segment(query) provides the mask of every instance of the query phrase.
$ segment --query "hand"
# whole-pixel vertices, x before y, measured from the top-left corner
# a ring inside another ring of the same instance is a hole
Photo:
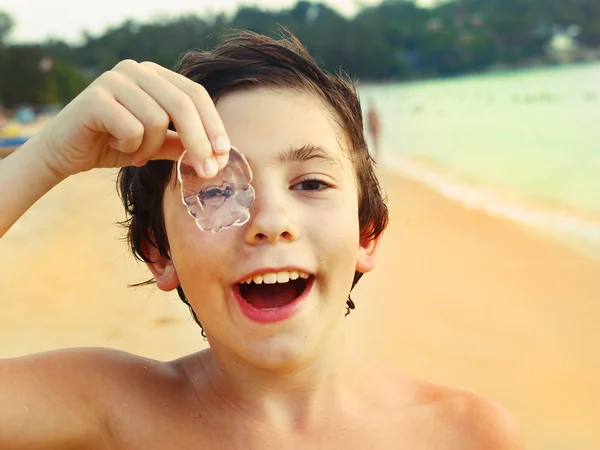
[[[153,159],[177,160],[184,150],[188,150],[189,159],[201,178],[211,178],[227,164],[230,145],[224,126],[209,95],[202,86],[183,76],[151,62],[138,63],[131,60],[125,60],[116,65],[112,70],[104,73],[70,103],[37,135],[45,141],[43,157],[46,164],[54,173],[63,178],[95,168],[133,165],[140,166]],[[167,129],[171,120],[178,132]]]

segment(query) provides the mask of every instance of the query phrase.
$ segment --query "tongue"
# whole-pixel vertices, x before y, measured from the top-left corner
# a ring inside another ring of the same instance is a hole
[[[287,305],[298,297],[299,294],[297,284],[291,281],[286,283],[264,284],[241,284],[241,294],[244,299],[255,308],[260,309],[265,309],[278,308]]]

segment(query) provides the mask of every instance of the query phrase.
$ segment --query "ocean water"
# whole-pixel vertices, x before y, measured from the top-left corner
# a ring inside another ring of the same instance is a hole
[[[600,257],[600,62],[577,65],[532,69],[419,82],[358,86],[363,106],[375,104],[382,121],[381,154],[378,158],[383,164],[411,177],[421,180],[445,195],[469,207],[516,221],[550,237],[557,238],[594,257]]]

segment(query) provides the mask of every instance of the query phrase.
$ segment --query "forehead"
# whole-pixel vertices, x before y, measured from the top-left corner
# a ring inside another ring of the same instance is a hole
[[[308,144],[322,147],[333,157],[342,160],[345,153],[346,143],[344,132],[329,109],[322,100],[311,94],[290,89],[257,88],[232,92],[224,96],[217,102],[216,107],[234,146],[251,158],[292,148],[300,148]]]

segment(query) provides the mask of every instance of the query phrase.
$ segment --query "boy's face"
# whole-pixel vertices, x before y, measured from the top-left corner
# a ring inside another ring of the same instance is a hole
[[[218,101],[217,108],[233,144],[247,159],[253,171],[256,198],[250,209],[251,219],[244,225],[213,233],[200,231],[182,203],[179,184],[174,188],[169,183],[164,198],[164,211],[171,258],[153,266],[159,288],[169,290],[181,284],[188,300],[202,323],[214,352],[226,353],[263,367],[280,368],[301,362],[341,335],[341,324],[355,269],[367,272],[373,267],[374,243],[360,241],[357,191],[353,165],[342,146],[346,142],[341,129],[320,100],[310,95],[290,90],[256,89],[230,93]],[[283,272],[281,284],[239,284],[254,275]],[[310,274],[308,279],[285,282],[285,272]],[[312,152],[304,151],[310,146],[316,147]]]

